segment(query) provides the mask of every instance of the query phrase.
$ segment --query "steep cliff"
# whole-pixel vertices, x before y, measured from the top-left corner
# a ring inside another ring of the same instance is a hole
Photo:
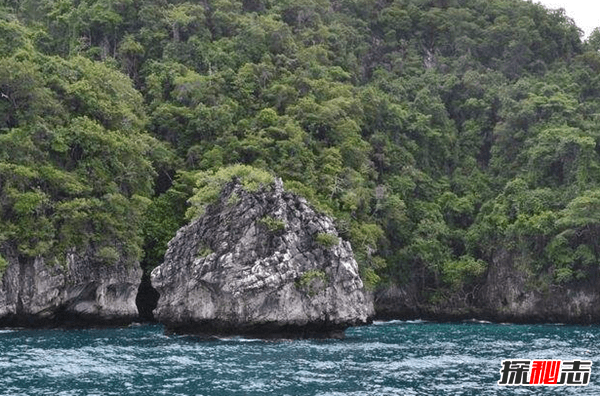
[[[208,207],[205,214],[180,230],[169,244],[164,263],[152,272],[152,283],[161,295],[155,313],[155,318],[174,331],[204,334],[251,334],[259,336],[340,336],[348,326],[366,324],[373,313],[372,303],[367,299],[349,243],[340,239],[331,219],[314,211],[304,199],[283,190],[280,180],[273,186],[252,193],[244,190],[240,184],[230,182],[222,192],[218,203]]]
[[[524,322],[547,322],[580,323],[588,324],[595,323],[600,323],[600,285],[597,270],[590,273],[587,279],[579,280],[574,280],[565,284],[550,284],[546,278],[552,275],[547,273],[535,274],[519,254],[502,249],[498,251],[488,272],[486,280],[479,293],[480,308],[485,315],[499,321]]]
[[[120,262],[109,265],[96,263],[88,258],[72,254],[67,255],[66,265],[48,265],[42,258],[23,259],[7,253],[8,265],[0,282],[0,326],[88,325],[123,324],[137,318],[138,313],[135,303],[135,299],[142,273],[139,265],[128,266]]]
[[[476,318],[500,322],[531,323],[568,323],[587,324],[600,323],[600,275],[596,269],[585,279],[572,281],[565,284],[549,283],[550,273],[534,273],[527,262],[532,258],[504,249],[498,249],[484,278],[467,292],[440,294],[433,298],[420,287],[419,280],[415,277],[404,285],[384,287],[377,291],[374,297],[377,317],[383,319],[400,319],[419,318],[435,320],[456,320]]]

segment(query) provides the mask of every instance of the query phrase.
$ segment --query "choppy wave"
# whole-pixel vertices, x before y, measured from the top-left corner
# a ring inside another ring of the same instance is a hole
[[[373,325],[388,325],[407,324],[418,324],[429,323],[429,321],[420,319],[416,319],[414,320],[397,320],[379,321],[375,321],[374,320]]]
[[[595,384],[600,363],[600,354],[597,341],[600,335],[600,326],[509,325],[469,323],[440,324],[421,321],[377,322],[372,326],[349,329],[345,340],[302,340],[278,342],[236,337],[218,339],[208,342],[189,337],[165,336],[160,326],[136,326],[124,329],[59,330],[0,330],[0,394],[15,395],[318,395],[334,396],[345,395],[492,395],[549,394],[600,395],[600,386]],[[590,386],[583,388],[515,388],[501,389],[497,384],[501,360],[507,358],[546,359],[592,359],[595,365]]]

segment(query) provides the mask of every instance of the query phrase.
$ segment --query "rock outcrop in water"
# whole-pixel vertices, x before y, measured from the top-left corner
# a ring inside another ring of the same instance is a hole
[[[339,336],[347,326],[367,324],[373,314],[372,304],[365,294],[350,244],[338,238],[332,219],[314,212],[304,199],[283,190],[281,181],[277,181],[274,188],[266,188],[254,193],[247,192],[238,183],[229,183],[222,192],[218,203],[208,207],[205,214],[180,230],[169,244],[164,263],[152,271],[152,284],[160,294],[158,305],[154,312],[156,319],[172,331],[200,334],[246,334],[263,337],[276,336]]]
[[[0,326],[95,325],[124,324],[136,319],[138,314],[135,299],[142,273],[139,264],[129,265],[119,262],[110,265],[100,264],[89,259],[72,254],[67,255],[66,265],[47,265],[42,258],[24,259],[6,254],[9,264],[0,281]]]

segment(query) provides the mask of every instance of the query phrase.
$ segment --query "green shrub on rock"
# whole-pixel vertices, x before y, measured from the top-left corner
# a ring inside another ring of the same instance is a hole
[[[279,232],[284,230],[286,225],[285,221],[271,216],[265,216],[258,220],[258,223],[266,227],[270,232],[275,233]]]
[[[96,258],[102,263],[106,265],[113,265],[118,261],[120,257],[118,251],[112,247],[106,246],[99,249],[98,253],[96,254]]]
[[[8,267],[8,262],[1,254],[0,257],[0,280],[1,280],[5,272]]]
[[[328,283],[328,279],[326,273],[322,270],[312,269],[314,270],[309,270],[303,273],[300,277],[295,283],[296,287],[299,289],[305,290],[311,297],[319,293],[324,286]]]
[[[339,238],[336,236],[332,234],[326,233],[318,233],[315,238],[315,241],[321,246],[326,249],[328,249],[339,244]]]
[[[237,164],[216,170],[208,171],[202,171],[197,174],[197,188],[194,189],[194,194],[188,201],[191,205],[186,214],[187,219],[193,219],[201,216],[204,212],[207,205],[216,203],[222,190],[228,182],[235,180],[241,183],[244,189],[251,192],[257,191],[262,187],[274,184],[274,177],[267,171],[250,166]]]

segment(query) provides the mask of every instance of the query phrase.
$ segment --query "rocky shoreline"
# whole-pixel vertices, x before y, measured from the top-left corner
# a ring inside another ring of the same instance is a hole
[[[245,191],[239,183],[231,183],[223,190],[217,203],[209,207],[204,215],[183,227],[171,241],[163,264],[143,278],[140,266],[117,262],[111,265],[100,265],[91,259],[92,254],[68,254],[64,265],[48,265],[42,258],[24,259],[4,249],[9,263],[0,281],[0,327],[57,327],[121,326],[140,321],[156,321],[163,324],[168,332],[210,336],[246,335],[264,338],[341,338],[348,327],[368,324],[374,320],[407,320],[458,321],[475,319],[494,322],[592,324],[600,323],[600,275],[597,270],[590,279],[574,282],[566,286],[554,285],[542,290],[535,287],[536,279],[517,264],[521,258],[514,252],[499,250],[479,287],[449,295],[435,302],[418,287],[418,278],[411,279],[403,286],[390,286],[367,292],[359,276],[350,244],[340,238],[331,219],[313,210],[305,199],[283,190],[282,182],[278,179],[273,185],[255,192]]]
[[[8,255],[9,264],[0,280],[0,326],[5,327],[23,326],[28,327],[44,327],[58,325],[67,326],[112,325],[121,325],[130,323],[138,318],[138,311],[135,301],[142,275],[142,271],[139,265],[128,265],[122,262],[117,262],[111,265],[98,265],[86,255],[81,256],[73,253],[67,255],[65,264],[48,265],[42,258],[28,259]]]
[[[518,264],[521,258],[517,252],[498,250],[482,284],[460,295],[451,295],[444,301],[437,303],[429,302],[426,294],[416,286],[416,281],[409,282],[403,286],[393,286],[377,290],[374,294],[375,319],[422,319],[440,321],[452,321],[474,319],[494,322],[531,324],[544,323],[580,324],[587,325],[600,323],[600,274],[597,270],[587,279],[572,282],[568,285],[550,285],[543,288],[537,287],[539,279],[523,269]]]

